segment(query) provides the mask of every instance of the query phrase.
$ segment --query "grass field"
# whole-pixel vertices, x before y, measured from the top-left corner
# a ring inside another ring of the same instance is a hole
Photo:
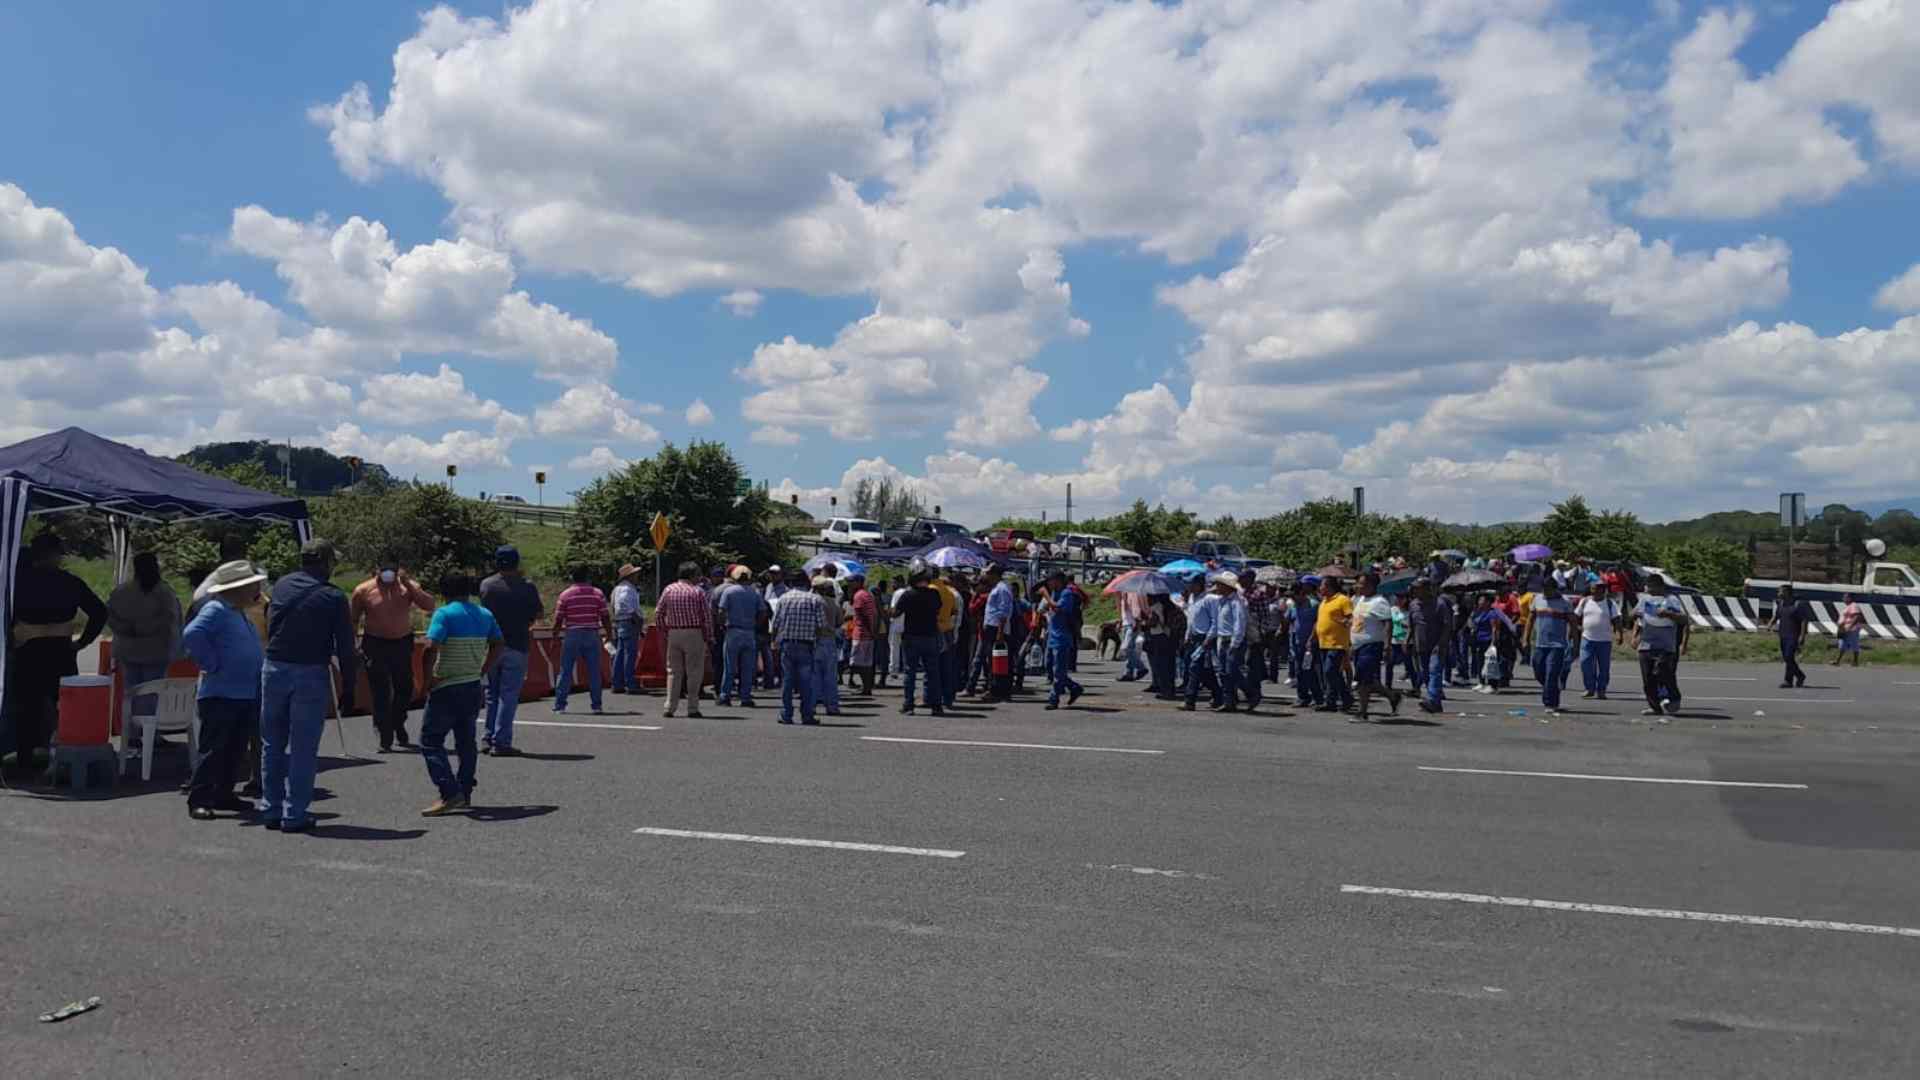
[[[1778,662],[1780,658],[1778,640],[1772,633],[1702,632],[1692,635],[1688,658],[1694,661],[1760,663]],[[1920,642],[1912,642],[1863,639],[1861,661],[1862,666],[1920,666]],[[1825,663],[1834,658],[1836,646],[1833,638],[1816,634],[1807,644],[1801,655],[1802,664]]]

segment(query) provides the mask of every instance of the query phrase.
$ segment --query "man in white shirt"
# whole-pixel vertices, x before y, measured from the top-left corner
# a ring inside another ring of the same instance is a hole
[[[1352,722],[1366,722],[1369,718],[1368,708],[1372,694],[1377,693],[1388,696],[1391,712],[1397,716],[1401,699],[1401,693],[1382,685],[1381,676],[1391,638],[1392,603],[1378,595],[1379,575],[1370,571],[1360,577],[1356,590],[1351,621],[1351,645],[1357,693],[1358,711]]]
[[[640,691],[636,670],[638,649],[645,629],[639,590],[633,580],[641,572],[638,566],[630,564],[621,567],[618,581],[611,596],[611,614],[614,631],[615,650],[612,675],[612,694],[628,694]]]
[[[1259,704],[1260,688],[1257,680],[1243,686],[1249,633],[1254,632],[1249,626],[1249,611],[1236,574],[1222,571],[1213,577],[1213,583],[1219,602],[1212,629],[1215,667],[1220,685],[1222,704],[1217,706],[1218,712],[1238,712],[1237,695],[1245,693],[1250,711]]]
[[[1610,679],[1611,652],[1613,645],[1622,641],[1622,614],[1617,601],[1612,598],[1604,581],[1595,581],[1591,586],[1589,595],[1581,598],[1574,611],[1582,622],[1579,661],[1585,691],[1583,698],[1605,700]]]

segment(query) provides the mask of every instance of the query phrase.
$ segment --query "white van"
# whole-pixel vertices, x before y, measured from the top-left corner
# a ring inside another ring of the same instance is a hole
[[[857,546],[878,547],[886,546],[887,538],[879,523],[870,520],[843,518],[832,518],[820,535],[820,541],[824,543]]]

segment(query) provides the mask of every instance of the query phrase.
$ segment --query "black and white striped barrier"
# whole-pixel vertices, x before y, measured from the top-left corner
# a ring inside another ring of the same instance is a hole
[[[1773,604],[1745,598],[1688,595],[1680,597],[1696,624],[1717,630],[1753,632],[1764,630],[1773,610]],[[1864,637],[1897,640],[1920,640],[1920,608],[1860,602],[1859,606],[1866,621],[1861,633]],[[1829,635],[1838,635],[1837,623],[1843,605],[1832,602],[1809,601],[1817,629]]]

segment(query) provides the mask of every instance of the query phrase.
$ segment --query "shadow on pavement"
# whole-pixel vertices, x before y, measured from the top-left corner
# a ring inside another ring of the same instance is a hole
[[[472,806],[464,815],[472,820],[484,822],[507,822],[523,820],[547,815],[559,809],[554,805],[492,806]]]
[[[523,751],[510,756],[533,761],[556,762],[570,762],[591,761],[596,759],[596,755],[588,754],[573,754],[539,753]]]
[[[323,773],[336,770],[385,764],[384,762],[373,758],[352,757],[348,758],[321,756],[316,760],[316,773]]]
[[[363,826],[320,823],[315,825],[306,835],[322,839],[371,841],[407,840],[416,839],[426,835],[426,829],[395,830]]]
[[[1920,796],[1911,783],[1912,762],[1893,760],[1880,764],[1857,764],[1840,767],[1776,760],[1709,758],[1715,780],[1808,784],[1808,791],[1737,788],[1717,788],[1719,799],[1732,818],[1751,837],[1759,841],[1841,850],[1920,851]]]
[[[839,721],[823,720],[817,722],[816,726],[828,728],[865,728],[867,724]]]

